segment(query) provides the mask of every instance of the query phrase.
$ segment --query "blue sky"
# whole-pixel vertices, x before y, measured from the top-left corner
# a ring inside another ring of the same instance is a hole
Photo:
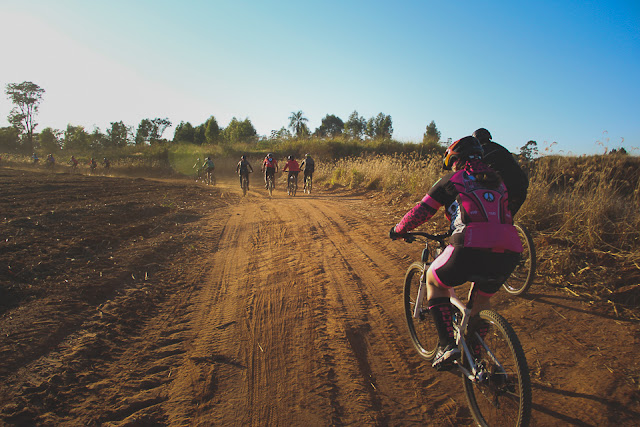
[[[37,120],[40,127],[66,128],[67,123],[105,130],[111,121],[122,121],[135,129],[142,118],[168,117],[175,125],[184,120],[198,126],[212,114],[223,127],[233,118],[249,118],[261,136],[287,125],[292,112],[302,110],[312,131],[327,113],[346,119],[354,110],[366,118],[382,113],[392,116],[395,140],[420,141],[427,125],[434,120],[444,139],[458,139],[481,127],[489,128],[495,140],[517,152],[528,140],[536,140],[541,150],[549,146],[554,154],[591,154],[622,146],[640,155],[640,2],[634,1],[416,1],[324,1],[320,2],[239,0],[229,1],[142,1],[0,0],[0,30],[2,59],[0,85],[32,80],[46,91]],[[0,97],[0,126],[8,126],[6,118],[12,106],[6,96]],[[175,127],[164,135],[171,138]]]

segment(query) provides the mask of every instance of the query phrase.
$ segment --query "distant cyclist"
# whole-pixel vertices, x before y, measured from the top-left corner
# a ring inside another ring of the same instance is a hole
[[[239,175],[240,181],[240,185],[242,188],[242,179],[244,175],[247,180],[247,192],[249,189],[249,172],[253,173],[253,168],[246,158],[246,156],[242,155],[240,160],[236,167],[236,171]]]
[[[105,169],[109,169],[110,167],[110,162],[105,156],[103,159],[103,166]]]
[[[509,208],[513,216],[517,213],[527,197],[529,183],[527,175],[521,168],[513,156],[506,148],[499,144],[492,141],[492,137],[489,131],[484,128],[479,128],[473,134],[480,142],[484,152],[483,161],[501,175],[508,192]]]
[[[55,159],[53,155],[51,153],[47,155],[46,162],[46,166],[51,167],[53,167],[55,164]]]
[[[264,172],[265,188],[268,188],[268,177],[271,177],[275,188],[275,173],[278,172],[278,164],[276,159],[274,158],[272,153],[269,153],[263,161],[261,170]]]
[[[213,178],[213,173],[215,169],[215,165],[211,157],[206,157],[205,161],[202,167],[206,175],[208,183],[212,183],[211,182]]]
[[[287,159],[287,163],[285,165],[283,169],[283,171],[288,171],[287,182],[293,175],[295,178],[296,187],[297,187],[298,179],[298,175],[300,171],[300,166],[296,160],[295,160],[294,156],[290,155]]]
[[[32,160],[33,164],[37,164],[39,162],[39,158],[37,154],[37,153],[34,152],[32,156]]]
[[[313,158],[308,154],[309,153],[305,154],[305,158],[302,162],[300,166],[300,167],[304,172],[304,190],[306,190],[307,184],[307,178],[312,179],[313,173],[315,169],[315,163]]]
[[[77,167],[79,163],[77,159],[72,155],[70,161],[69,159],[69,163],[74,170],[78,168]]]
[[[93,158],[91,158],[89,163],[90,173],[92,174],[95,170],[97,167],[97,163],[95,159]]]

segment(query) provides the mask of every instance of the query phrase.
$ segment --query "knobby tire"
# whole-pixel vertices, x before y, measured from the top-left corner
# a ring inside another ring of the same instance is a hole
[[[490,326],[484,341],[504,370],[499,367],[483,347],[477,359],[482,361],[490,374],[487,380],[475,383],[463,376],[463,384],[468,403],[475,421],[479,426],[528,426],[530,421],[532,405],[530,375],[525,355],[520,342],[514,330],[502,316],[493,310],[483,310],[470,323],[466,339],[467,344],[471,346],[477,338],[475,331],[480,319]]]
[[[516,268],[511,275],[503,285],[503,288],[509,293],[513,295],[520,295],[526,292],[530,287],[535,279],[536,263],[536,254],[533,240],[530,234],[526,228],[520,224],[516,223],[515,226],[522,242],[523,247],[523,251],[521,255],[521,260]]]
[[[422,301],[422,305],[419,318],[413,318],[420,282],[424,269],[424,264],[421,262],[414,262],[409,268],[405,276],[404,289],[404,308],[406,320],[411,340],[414,347],[422,359],[430,361],[434,358],[439,340],[436,328],[431,315],[428,310],[427,306],[426,289],[425,290],[425,296]]]

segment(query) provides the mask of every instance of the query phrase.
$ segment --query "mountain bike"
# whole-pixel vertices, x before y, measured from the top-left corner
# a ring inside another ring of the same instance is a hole
[[[274,188],[275,185],[274,180],[274,176],[272,175],[268,175],[267,178],[267,189],[269,193],[269,196],[272,197],[272,195]]]
[[[292,197],[296,195],[297,189],[297,184],[296,177],[294,174],[290,174],[288,178],[287,187],[287,194]]]
[[[304,179],[304,191],[305,193],[310,194],[312,189],[312,175],[306,175]]]
[[[453,308],[453,325],[456,342],[461,352],[461,359],[456,361],[454,367],[461,376],[468,405],[477,424],[481,426],[507,425],[512,426],[527,426],[530,422],[532,403],[530,376],[525,355],[516,333],[506,320],[493,309],[484,310],[471,318],[471,310],[455,295],[455,290],[451,287],[450,298]],[[426,245],[420,262],[413,263],[407,271],[404,284],[404,311],[412,343],[421,358],[431,362],[435,356],[439,340],[437,332],[427,305],[426,294],[426,273],[431,263],[446,247],[450,233],[440,234],[432,234],[421,232],[412,232],[403,236],[406,241],[413,242],[418,237],[426,237]],[[429,246],[429,240],[435,241],[436,246]]]
[[[536,254],[533,240],[528,230],[521,223],[513,223],[520,237],[523,247],[523,251],[521,255],[521,259],[518,265],[507,281],[503,284],[503,288],[509,293],[513,295],[520,295],[524,293],[529,289],[535,278],[536,262]]]
[[[215,185],[216,182],[215,178],[213,174],[213,169],[207,169],[205,172],[205,177],[204,181],[206,185]]]
[[[248,192],[249,183],[248,174],[241,174],[241,189],[242,187],[243,196],[246,196],[247,190]]]

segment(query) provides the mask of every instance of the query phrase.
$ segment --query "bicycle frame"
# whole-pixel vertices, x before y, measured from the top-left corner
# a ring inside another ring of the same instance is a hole
[[[462,374],[472,382],[485,381],[487,376],[486,372],[482,370],[471,356],[471,352],[464,338],[471,315],[471,310],[457,296],[454,288],[449,288],[449,300],[462,314],[462,319],[458,320],[455,315],[453,323],[456,344],[464,349],[464,353],[470,369],[465,368],[461,362],[456,360],[455,363]],[[413,314],[414,319],[419,319],[421,315],[421,308],[427,292],[427,282],[426,277],[429,265],[425,263],[422,275],[420,279],[420,284]],[[482,338],[476,332],[475,337],[484,348],[487,354],[494,362],[498,367],[504,371],[504,368],[491,351]],[[438,241],[442,244],[442,240],[434,239]]]

